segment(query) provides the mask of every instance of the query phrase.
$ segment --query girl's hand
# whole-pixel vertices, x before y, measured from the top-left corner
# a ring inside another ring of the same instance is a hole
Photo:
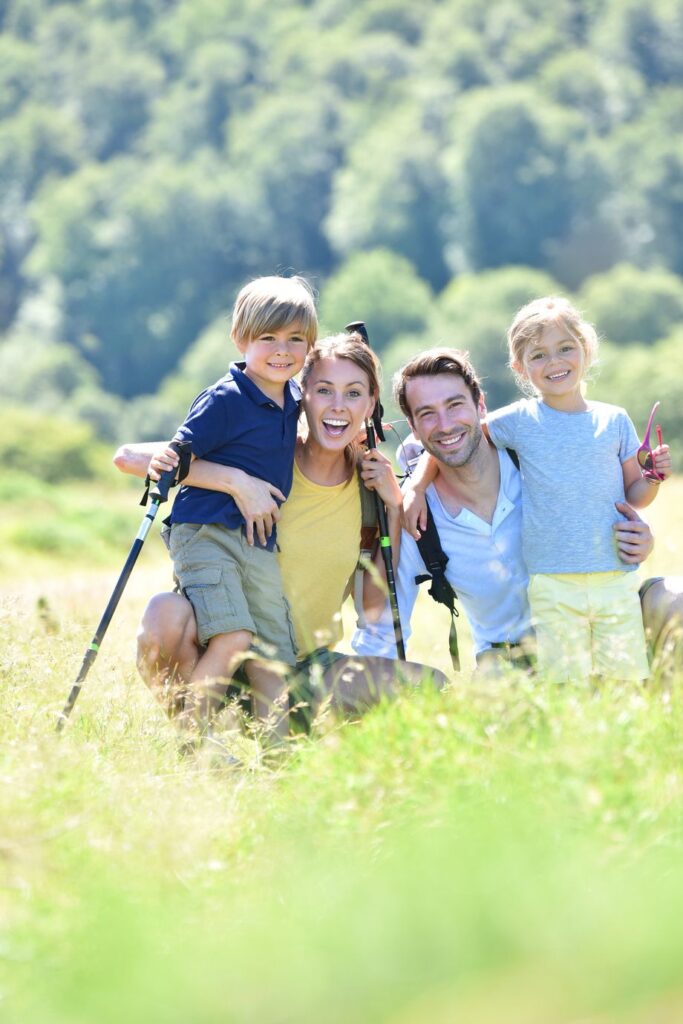
[[[381,452],[375,449],[364,452],[360,470],[361,476],[368,489],[376,491],[387,509],[400,509],[402,504],[402,494],[390,460]]]
[[[663,443],[652,450],[652,455],[654,467],[663,479],[668,478],[672,472],[672,463],[669,446]]]
[[[427,503],[424,490],[420,487],[414,489],[409,480],[405,486],[403,494],[403,501],[402,524],[404,530],[412,536],[415,540],[419,540],[421,534],[427,528]]]
[[[620,561],[629,564],[640,564],[648,557],[654,546],[654,539],[648,524],[641,519],[631,506],[626,503],[618,502],[616,506],[617,510],[626,517],[626,521],[620,520],[613,525]]]
[[[155,481],[159,480],[163,472],[170,470],[175,470],[179,463],[179,458],[176,452],[168,447],[154,455],[150,461],[148,469],[148,474],[151,480]]]

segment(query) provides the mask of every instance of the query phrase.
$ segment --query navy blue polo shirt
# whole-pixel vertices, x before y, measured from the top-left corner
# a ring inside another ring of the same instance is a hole
[[[175,440],[190,441],[193,456],[238,469],[272,483],[288,496],[292,484],[294,454],[301,394],[298,384],[291,379],[284,387],[284,408],[265,395],[244,372],[244,363],[231,363],[228,373],[194,400],[186,419],[176,433]],[[171,523],[219,524],[234,529],[244,525],[244,520],[233,498],[223,493],[190,486],[182,486],[175,499],[170,518]],[[275,544],[275,529],[266,545],[271,551]]]

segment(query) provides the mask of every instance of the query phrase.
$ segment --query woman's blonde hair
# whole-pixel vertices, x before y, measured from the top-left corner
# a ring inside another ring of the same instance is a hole
[[[381,384],[381,367],[378,358],[357,332],[343,332],[338,334],[326,337],[317,341],[308,353],[301,375],[301,389],[305,390],[307,382],[315,365],[325,358],[344,359],[354,363],[367,377],[371,396],[375,401],[379,400]],[[354,438],[346,447],[344,452],[346,461],[350,468],[355,467],[360,451],[360,445]]]
[[[596,330],[565,297],[549,296],[531,301],[518,311],[507,333],[509,356],[509,364],[522,390],[529,392],[534,390],[526,377],[520,374],[515,367],[523,364],[525,354],[531,345],[538,343],[545,328],[555,324],[560,325],[584,350],[585,371],[596,362],[599,341]]]
[[[232,316],[231,338],[236,342],[244,344],[268,332],[282,329],[292,324],[298,324],[310,347],[316,339],[318,326],[314,295],[310,285],[303,277],[295,276],[287,278],[278,276],[268,276],[255,279],[243,287],[236,298]]]

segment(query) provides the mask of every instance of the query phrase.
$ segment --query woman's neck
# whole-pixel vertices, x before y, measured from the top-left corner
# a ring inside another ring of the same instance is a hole
[[[343,450],[330,451],[324,448],[312,439],[310,435],[304,440],[298,440],[295,456],[297,465],[306,478],[312,482],[324,486],[333,486],[348,481],[350,474],[350,468]]]

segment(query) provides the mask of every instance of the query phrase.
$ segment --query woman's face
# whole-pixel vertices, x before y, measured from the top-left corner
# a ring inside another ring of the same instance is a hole
[[[370,382],[365,371],[349,359],[325,357],[315,364],[307,380],[303,393],[303,404],[311,437],[325,448],[342,450],[357,436],[374,406],[375,400],[370,391]]]

